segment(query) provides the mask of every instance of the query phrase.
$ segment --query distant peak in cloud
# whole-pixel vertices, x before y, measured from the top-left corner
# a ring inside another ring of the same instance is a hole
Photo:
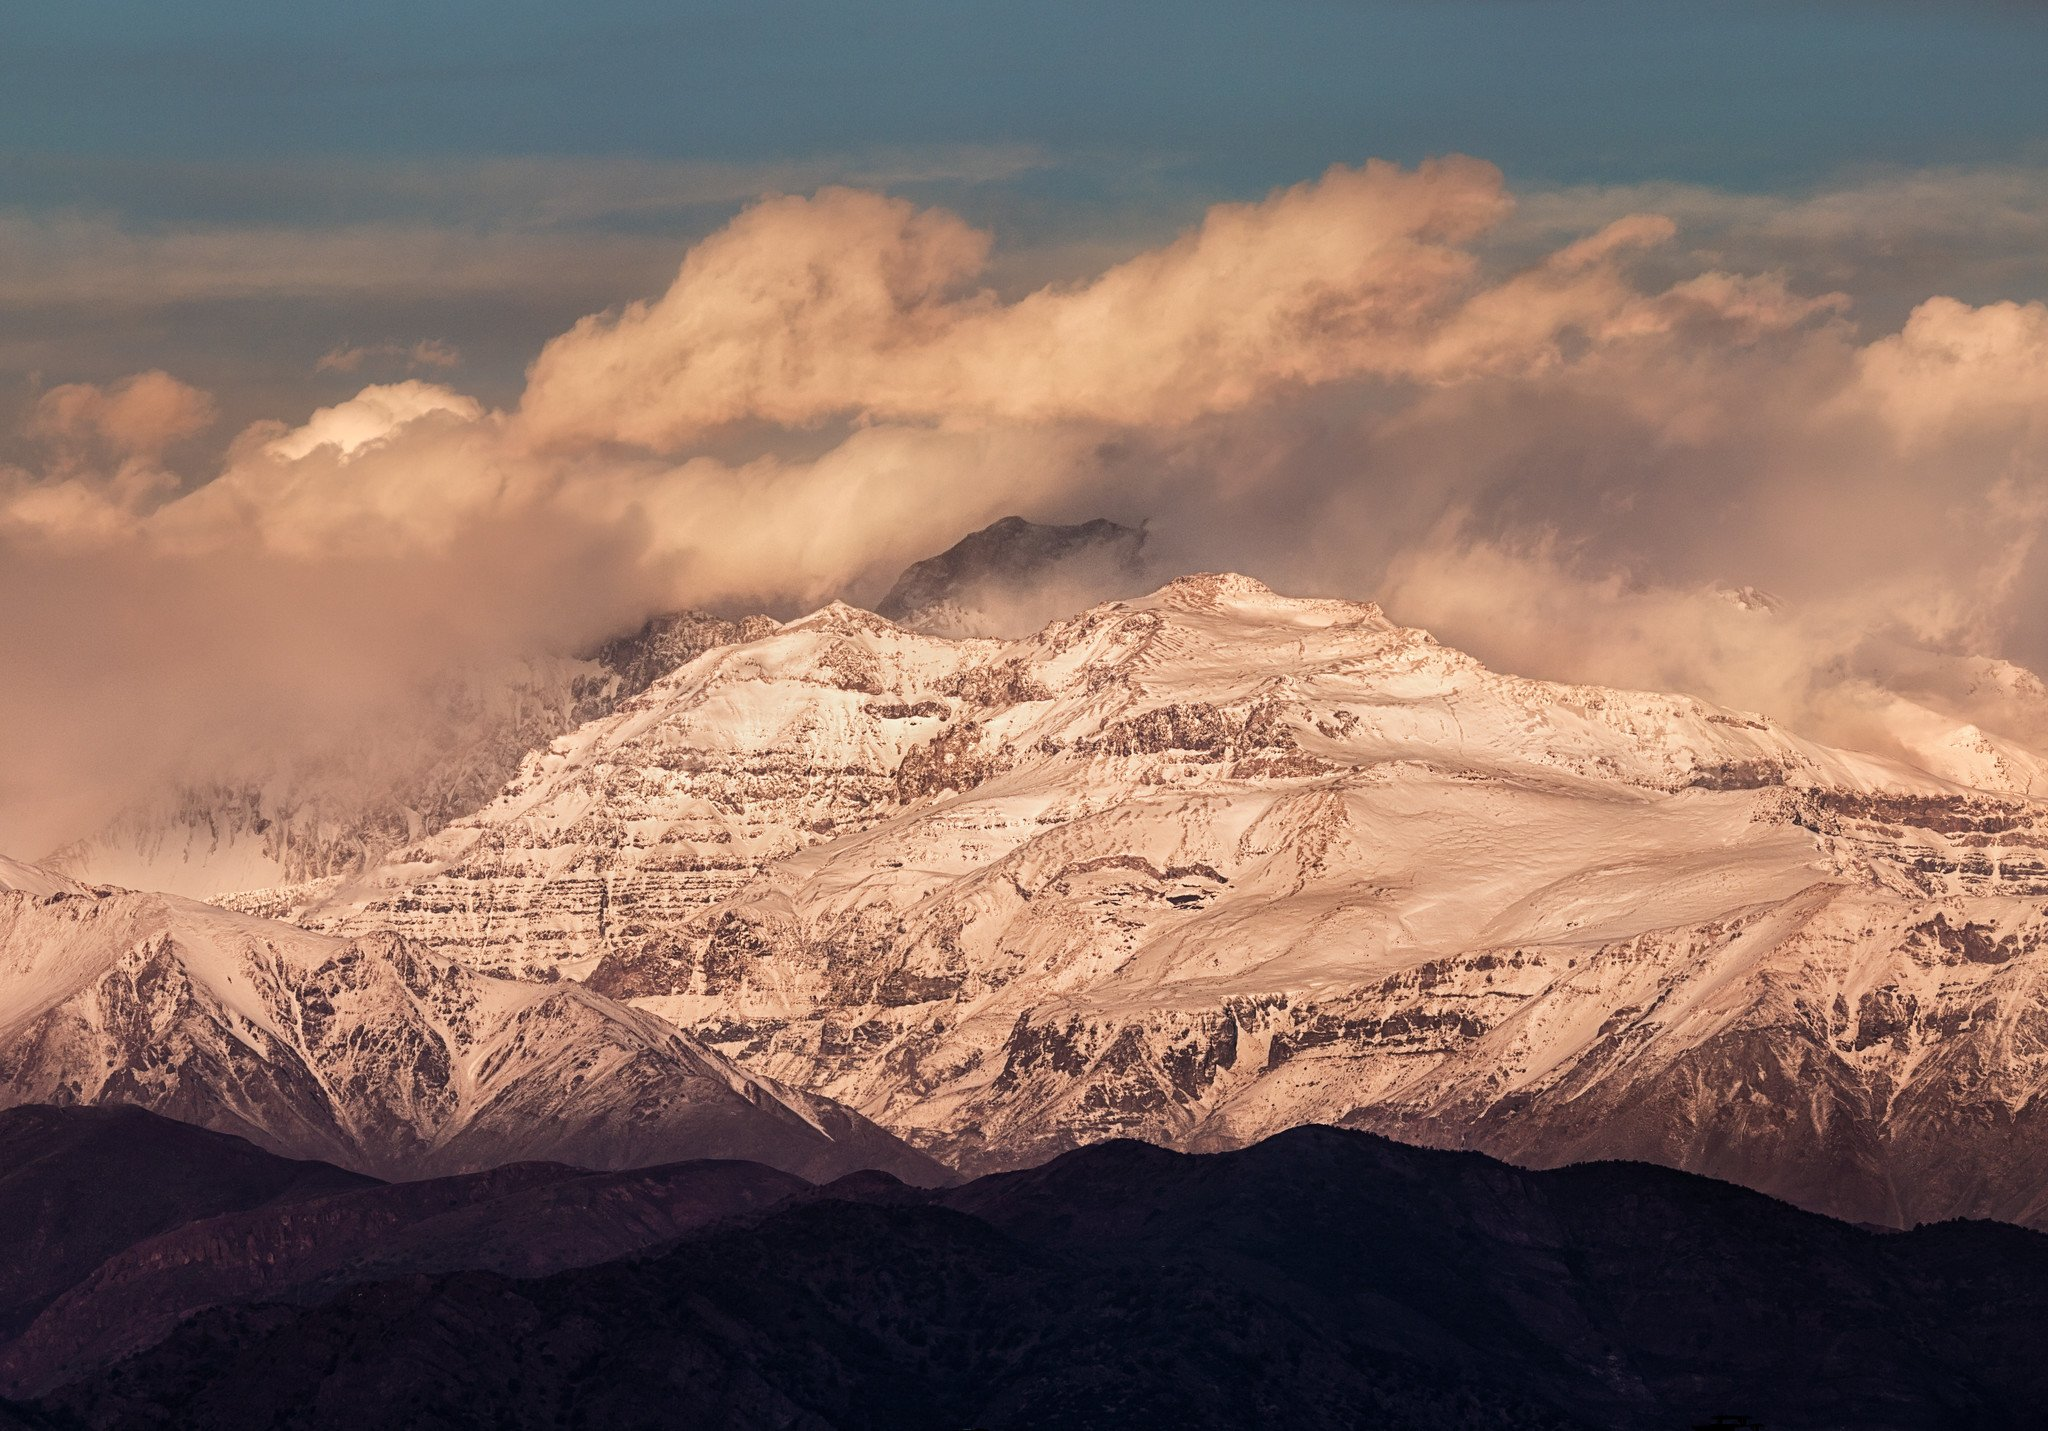
[[[1019,635],[1051,619],[1145,589],[1147,570],[1142,555],[1146,532],[1101,518],[1074,525],[1047,525],[1011,515],[966,536],[945,551],[908,567],[873,609],[900,625],[944,635]]]

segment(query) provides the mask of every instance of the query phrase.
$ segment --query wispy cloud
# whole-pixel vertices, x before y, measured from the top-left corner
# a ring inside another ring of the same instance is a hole
[[[2048,296],[2048,163],[1968,168],[1866,170],[1820,186],[1785,192],[1739,192],[1691,184],[1655,183],[1539,189],[1521,196],[1516,213],[1497,237],[1505,249],[1537,251],[1620,214],[1649,211],[1669,215],[1678,226],[1684,257],[1754,271],[1776,269],[1800,275],[1807,282],[1851,290],[1874,322],[1889,323],[1932,291],[1981,298]]]
[[[461,365],[462,355],[454,345],[438,339],[421,339],[409,344],[389,341],[373,344],[336,346],[315,361],[315,372],[354,374],[368,368],[394,368],[406,372],[453,369]]]
[[[1030,147],[934,146],[751,165],[610,157],[368,161],[336,158],[304,163],[140,163],[30,155],[11,156],[6,165],[15,202],[0,210],[0,304],[91,300],[135,304],[372,288],[480,291],[623,263],[630,274],[653,252],[672,266],[676,233],[715,226],[736,206],[773,193],[804,192],[833,182],[906,191],[996,183],[1048,165],[1044,152]]]

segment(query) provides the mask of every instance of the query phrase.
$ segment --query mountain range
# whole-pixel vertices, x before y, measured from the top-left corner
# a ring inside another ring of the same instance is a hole
[[[379,1175],[458,1172],[531,1156],[609,1167],[687,1156],[746,1156],[811,1177],[864,1158],[926,1180],[1024,1167],[1093,1141],[1130,1137],[1190,1150],[1232,1149],[1313,1122],[1486,1151],[1532,1167],[1625,1157],[1711,1174],[1852,1220],[1891,1227],[1966,1215],[2048,1226],[2048,1160],[2035,1111],[2048,1063],[2042,984],[2048,865],[2029,751],[1983,731],[1961,731],[1916,762],[1823,746],[1762,717],[1689,698],[1502,676],[1365,603],[1284,597],[1245,576],[1201,575],[1090,608],[1016,639],[946,636],[838,603],[794,620],[658,622],[598,654],[617,682],[598,713],[528,754],[489,802],[349,868],[194,903],[16,867],[0,1066],[6,1101],[133,1102]],[[898,584],[904,611],[964,610],[945,593],[1024,582],[1033,562],[1130,558],[1129,529],[995,527]]]

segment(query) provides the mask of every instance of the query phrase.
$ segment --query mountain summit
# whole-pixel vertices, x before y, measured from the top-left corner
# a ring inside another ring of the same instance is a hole
[[[1077,525],[1042,525],[1011,515],[967,536],[945,552],[909,566],[875,608],[877,613],[909,628],[949,636],[1021,635],[1051,618],[1110,597],[1134,595],[1142,589],[1144,532],[1100,518]]]

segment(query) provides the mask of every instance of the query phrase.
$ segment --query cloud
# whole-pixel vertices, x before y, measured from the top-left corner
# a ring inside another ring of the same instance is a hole
[[[387,440],[410,424],[438,413],[468,423],[482,418],[483,408],[474,400],[446,388],[414,380],[397,383],[367,387],[346,402],[317,410],[306,423],[269,440],[265,445],[266,453],[289,461],[302,458],[322,447],[331,447],[344,462],[369,445]]]
[[[81,383],[54,387],[38,397],[28,424],[29,436],[64,447],[100,443],[123,457],[153,457],[172,445],[206,430],[217,418],[212,396],[161,371],[148,371],[104,387]]]
[[[660,270],[672,258],[673,240],[642,234],[500,228],[477,232],[450,225],[358,219],[313,227],[273,224],[186,226],[162,230],[136,228],[102,215],[0,212],[0,306],[19,308],[77,305],[97,310],[162,309],[183,304],[377,295],[389,297],[500,293],[528,286],[594,291],[600,275]]]
[[[703,232],[763,192],[806,190],[833,183],[952,191],[1014,178],[1050,164],[1044,152],[1027,145],[924,145],[753,164],[543,155],[487,159],[228,163],[152,160],[146,163],[50,155],[9,155],[12,189],[42,202],[0,208],[0,306],[84,304],[158,309],[179,303],[371,293],[383,295],[505,292],[522,286],[587,293],[620,276],[672,269],[676,232]],[[232,223],[190,217],[222,210],[241,216]]]
[[[343,345],[330,349],[315,361],[315,372],[354,374],[366,365],[390,367],[395,366],[405,371],[416,371],[423,368],[448,369],[460,366],[462,359],[460,351],[450,343],[435,339],[421,339],[409,345],[395,342],[366,345]]]
[[[0,670],[32,672],[0,698],[0,843],[36,850],[155,779],[360,746],[366,723],[403,731],[408,693],[435,671],[488,656],[572,651],[665,606],[798,610],[839,594],[874,597],[901,567],[997,517],[1151,519],[1149,547],[1161,569],[1245,568],[1285,589],[1382,598],[1393,613],[1512,671],[1609,684],[1678,688],[1792,720],[1811,732],[1956,770],[1960,722],[2021,743],[2048,741],[2048,694],[1996,673],[2048,660],[2039,533],[2048,515],[2048,309],[1924,294],[1889,330],[1863,331],[1861,310],[1807,267],[1747,267],[1700,249],[1685,217],[1578,197],[1586,223],[1523,214],[1492,166],[1454,157],[1407,170],[1375,162],[1211,211],[1186,232],[1077,278],[1006,290],[992,236],[947,210],[846,187],[762,201],[690,247],[660,296],[583,319],[540,350],[518,402],[499,406],[419,377],[373,385],[302,420],[247,427],[206,482],[165,480],[150,456],[196,419],[160,374],[37,402],[38,461],[0,472],[0,604]],[[108,417],[125,401],[157,422]]]
[[[303,159],[192,160],[156,155],[140,160],[60,152],[10,154],[11,191],[45,212],[132,215],[136,229],[159,231],[172,219],[198,211],[230,211],[262,227],[325,227],[341,216],[387,223],[445,225],[475,233],[504,228],[562,230],[743,205],[768,192],[806,191],[835,184],[895,191],[999,183],[1053,167],[1052,157],[1034,144],[950,144],[888,146],[750,163],[609,154],[373,158],[329,155],[312,164]]]
[[[2005,165],[1976,168],[1867,169],[1803,191],[1745,192],[1666,182],[1534,189],[1521,195],[1516,212],[1495,237],[1506,252],[1540,253],[1582,232],[1628,213],[1655,212],[1677,223],[1681,239],[1667,260],[1676,265],[1715,266],[1748,272],[1795,271],[1809,284],[1852,292],[1862,320],[1873,334],[1895,326],[1931,293],[1951,294],[1970,302],[2048,297],[2048,166]]]
[[[1405,170],[1383,163],[1341,168],[1252,204],[1217,205],[1193,232],[1076,286],[1043,288],[1008,304],[975,283],[987,265],[992,239],[948,213],[844,188],[761,203],[694,248],[662,298],[584,321],[546,347],[532,368],[520,415],[527,435],[541,444],[616,442],[673,451],[742,420],[798,427],[841,417],[922,421],[973,418],[1159,425],[1247,407],[1281,389],[1363,377],[1447,383],[1554,363],[1564,342],[1664,330],[1693,313],[1726,310],[1752,325],[1797,322],[1813,310],[1775,288],[1723,277],[1660,296],[1634,293],[1619,270],[1630,251],[1669,239],[1671,222],[1656,215],[1624,216],[1504,281],[1487,284],[1469,247],[1511,208],[1497,169],[1456,157]]]
[[[2020,427],[2038,435],[2048,430],[2048,304],[2003,302],[1974,308],[1951,298],[1937,297],[1918,305],[1901,332],[1876,341],[1860,353],[1862,388],[1907,442],[1925,443],[1960,427]]]

